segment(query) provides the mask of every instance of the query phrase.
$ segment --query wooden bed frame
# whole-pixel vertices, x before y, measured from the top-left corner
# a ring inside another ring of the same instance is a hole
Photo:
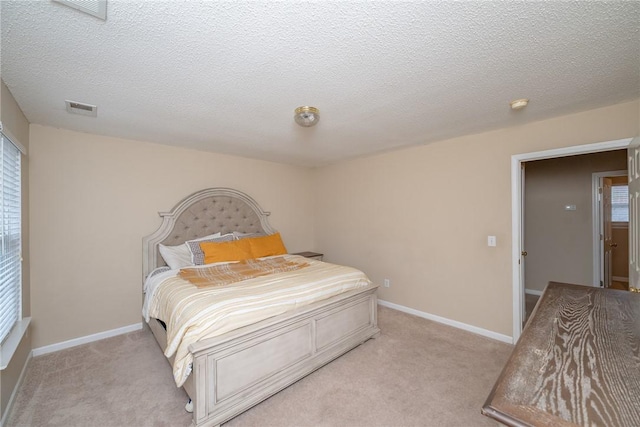
[[[243,412],[369,339],[378,337],[376,284],[348,292],[216,337],[203,340],[189,346],[194,359],[192,372],[183,387],[193,402],[193,427],[217,426]],[[156,268],[165,264],[158,251],[158,244],[177,245],[189,240],[218,232],[225,233],[236,231],[247,233],[260,232],[270,234],[274,232],[267,220],[268,214],[250,196],[236,190],[225,188],[212,188],[195,193],[181,201],[171,212],[161,212],[162,224],[157,231],[143,239],[143,278]],[[149,325],[162,350],[166,348],[166,332],[157,319],[151,319]]]

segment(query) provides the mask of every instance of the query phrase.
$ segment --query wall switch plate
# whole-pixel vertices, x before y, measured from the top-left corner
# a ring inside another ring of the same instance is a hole
[[[567,211],[575,211],[576,209],[576,205],[564,205],[564,210]]]
[[[384,287],[389,288],[390,286],[390,279],[384,279],[383,284]]]
[[[496,236],[488,236],[487,244],[491,247],[495,247],[497,243]]]

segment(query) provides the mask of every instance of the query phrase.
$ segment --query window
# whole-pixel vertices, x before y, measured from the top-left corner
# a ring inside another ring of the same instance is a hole
[[[0,133],[0,270],[0,344],[4,341],[15,324],[21,317],[21,233],[21,158],[19,149],[4,135]]]
[[[611,187],[611,198],[612,214],[611,218],[612,222],[629,222],[629,206],[628,185],[616,185]]]

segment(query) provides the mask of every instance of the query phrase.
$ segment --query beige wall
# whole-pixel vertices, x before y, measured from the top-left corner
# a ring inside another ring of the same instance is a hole
[[[6,86],[4,82],[0,80],[1,102],[0,115],[1,113],[2,123],[4,128],[9,131],[9,136],[11,136],[26,148],[29,143],[29,123],[9,90]]]
[[[316,249],[325,253],[325,260],[353,265],[362,269],[379,285],[385,277],[391,280],[391,288],[380,288],[379,297],[384,300],[510,336],[512,332],[511,201],[511,155],[630,137],[639,134],[638,101],[618,105],[480,134],[467,136],[351,161],[319,169],[315,175],[316,199]],[[487,235],[497,235],[497,247],[487,247]]]
[[[393,287],[379,290],[382,299],[507,335],[511,335],[511,233],[510,158],[512,154],[621,138],[638,134],[638,101],[549,120],[445,141],[356,160],[314,170],[159,145],[79,133],[35,125],[31,126],[31,202],[32,312],[34,320],[34,348],[140,322],[141,238],[159,226],[158,210],[166,210],[190,192],[213,186],[235,187],[254,196],[264,209],[272,211],[271,223],[282,232],[290,251],[313,249],[325,252],[325,259],[361,267],[376,283],[390,277]],[[486,236],[497,235],[498,247],[486,247]]]
[[[248,193],[266,210],[272,212],[270,219],[272,226],[281,232],[287,248],[291,251],[314,249],[312,170],[279,164],[141,142],[118,139],[32,125],[30,154],[31,168],[31,231],[33,344],[35,348],[141,322],[141,281],[142,237],[155,231],[161,222],[157,212],[170,210],[180,200],[193,192],[210,187],[231,187]]]
[[[526,260],[525,277],[526,289],[543,291],[549,281],[555,281],[589,285],[593,285],[593,231],[594,225],[592,215],[592,172],[627,170],[627,159],[626,150],[615,151],[527,162],[525,167],[525,248],[528,253]],[[576,211],[564,211],[564,205],[576,205]]]
[[[4,130],[8,134],[18,143],[28,149],[29,143],[29,124],[13,96],[4,83],[0,79],[0,117]],[[29,238],[29,183],[28,179],[29,171],[28,156],[22,155],[22,188],[23,200],[22,206],[23,262],[22,277],[23,287],[22,291],[23,305],[23,316],[30,316],[30,277]],[[0,371],[0,419],[4,416],[10,398],[15,388],[31,350],[31,340],[30,331],[26,332],[6,369]]]

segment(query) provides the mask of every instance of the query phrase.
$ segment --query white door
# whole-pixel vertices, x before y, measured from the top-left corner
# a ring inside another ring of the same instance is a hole
[[[629,207],[629,284],[630,290],[640,291],[640,193],[640,138],[635,138],[631,143],[628,149]]]
[[[603,228],[601,233],[601,237],[603,258],[603,268],[602,283],[605,288],[610,287],[612,282],[612,252],[613,248],[612,233],[612,222],[611,218],[612,214],[612,206],[611,197],[612,179],[604,177],[606,178],[602,178],[602,208]]]
[[[526,295],[525,291],[526,287],[525,278],[525,259],[527,255],[525,248],[525,170],[525,165],[524,161],[521,165],[521,169],[520,173],[521,177],[521,196],[520,201],[521,207],[520,246],[520,282],[521,286],[520,293],[521,301],[520,322],[523,328],[527,316],[526,309]]]

